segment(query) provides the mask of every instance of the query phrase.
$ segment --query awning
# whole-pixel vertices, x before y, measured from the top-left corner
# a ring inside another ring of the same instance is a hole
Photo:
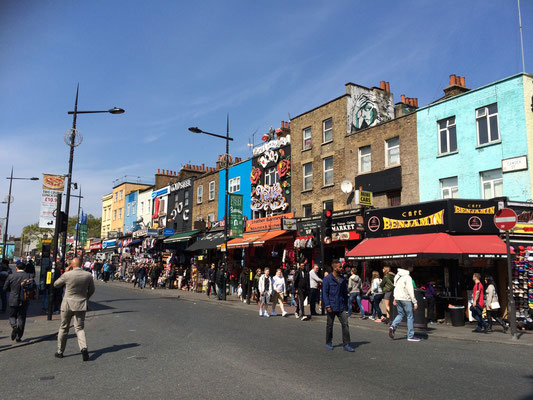
[[[129,247],[130,245],[130,247],[141,243],[142,241],[142,239],[138,239],[131,241],[128,245]]]
[[[118,247],[114,246],[112,247],[107,247],[99,251],[99,253],[114,253],[117,248]]]
[[[290,231],[282,230],[274,230],[276,231],[271,231],[264,233],[264,235],[259,239],[255,241],[253,241],[253,245],[261,245],[268,241],[277,241],[292,240],[292,235],[288,232]]]
[[[244,233],[242,238],[235,238],[228,242],[228,248],[232,247],[235,248],[241,248],[250,246],[255,241],[260,239],[264,234],[264,232],[257,232],[255,233],[251,233],[245,234]]]
[[[244,234],[242,238],[235,238],[228,242],[228,248],[241,248],[251,246],[259,246],[263,245],[266,241],[287,240],[292,239],[292,236],[290,236],[289,231],[281,230],[274,230],[276,231],[259,232]]]
[[[188,241],[190,239],[201,232],[200,230],[196,230],[192,231],[179,233],[169,237],[166,239],[164,239],[164,243],[172,243]]]
[[[224,243],[224,232],[208,233],[204,238],[200,239],[184,250],[187,251],[193,251],[209,249],[215,249],[220,244]]]
[[[506,258],[506,244],[496,235],[452,235],[445,233],[430,233],[426,234],[408,235],[367,239],[363,241],[353,249],[347,253],[346,258],[353,260],[390,259],[423,257],[434,258],[456,258],[463,256],[470,258]]]

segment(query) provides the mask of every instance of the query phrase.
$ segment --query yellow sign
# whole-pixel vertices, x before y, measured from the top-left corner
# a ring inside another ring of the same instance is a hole
[[[46,284],[51,284],[52,278],[52,274],[50,270],[48,273],[47,271],[46,280]]]
[[[356,191],[356,204],[361,205],[368,206],[372,206],[373,204],[373,193],[369,191],[357,190]]]
[[[383,216],[383,230],[397,229],[410,228],[440,225],[444,224],[444,210],[442,210],[429,216],[416,219],[406,220],[400,220],[390,219]]]
[[[42,244],[49,244],[53,241],[50,239],[43,239],[42,242]]]
[[[226,245],[227,244],[223,243],[221,245],[221,251],[224,252],[226,251]]]
[[[456,205],[455,204],[454,209],[455,214],[491,214],[489,215],[495,214],[495,206],[482,209],[476,209],[460,207]]]

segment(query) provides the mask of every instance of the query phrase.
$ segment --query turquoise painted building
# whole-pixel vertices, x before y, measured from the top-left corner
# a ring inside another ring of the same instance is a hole
[[[229,193],[239,194],[243,195],[243,215],[249,219],[251,218],[251,183],[250,178],[252,167],[252,160],[248,158],[248,160],[235,164],[230,167],[228,172],[229,182]],[[225,198],[224,200],[225,192],[225,170],[223,169],[219,171],[219,181],[218,202],[218,219],[222,219],[224,215]]]
[[[506,195],[510,200],[525,201],[532,198],[528,148],[531,149],[531,126],[530,91],[533,87],[533,75],[518,74],[476,89],[469,90],[464,87],[464,78],[451,76],[449,87],[445,89],[445,98],[417,110],[417,135],[419,162],[419,185],[420,201],[429,201],[443,198],[461,198],[484,199]]]

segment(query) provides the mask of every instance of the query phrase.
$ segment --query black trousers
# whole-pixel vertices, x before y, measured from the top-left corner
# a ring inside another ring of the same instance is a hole
[[[427,301],[428,313],[428,320],[431,322],[436,322],[435,313],[435,298],[432,296],[428,296],[427,298],[426,296]]]
[[[488,329],[492,329],[493,321],[492,322],[493,319],[504,328],[505,331],[506,327],[506,326],[502,319],[499,316],[499,310],[487,310],[487,321],[489,325]]]
[[[215,295],[217,294],[216,285],[215,287],[215,282],[209,281],[208,284],[207,291],[207,295],[209,298],[211,291],[211,287],[213,290],[213,294]]]
[[[19,339],[23,336],[25,325],[27,312],[29,304],[28,302],[23,302],[21,306],[9,306],[9,321],[12,328],[17,327],[19,331]]]
[[[333,334],[333,328],[335,316],[336,316],[341,324],[342,329],[343,343],[344,346],[350,344],[351,339],[350,338],[348,320],[346,312],[342,311],[338,312],[333,311],[331,312],[327,312],[326,338],[326,344],[332,344]]]
[[[296,313],[297,314],[301,317],[305,316],[304,307],[304,302],[307,297],[308,297],[308,293],[307,292],[300,289],[297,294],[298,298],[297,300]]]
[[[316,315],[316,305],[318,301],[319,293],[319,289],[317,288],[311,288],[310,291],[310,307],[311,315]]]

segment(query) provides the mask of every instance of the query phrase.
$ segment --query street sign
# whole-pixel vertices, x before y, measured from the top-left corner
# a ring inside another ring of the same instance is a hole
[[[373,193],[368,191],[358,190],[356,190],[355,197],[355,201],[357,205],[370,206],[374,205],[373,204]]]
[[[511,209],[507,208],[503,208],[497,212],[494,216],[494,222],[497,228],[501,230],[507,231],[513,229],[517,222],[517,216],[515,212]]]

